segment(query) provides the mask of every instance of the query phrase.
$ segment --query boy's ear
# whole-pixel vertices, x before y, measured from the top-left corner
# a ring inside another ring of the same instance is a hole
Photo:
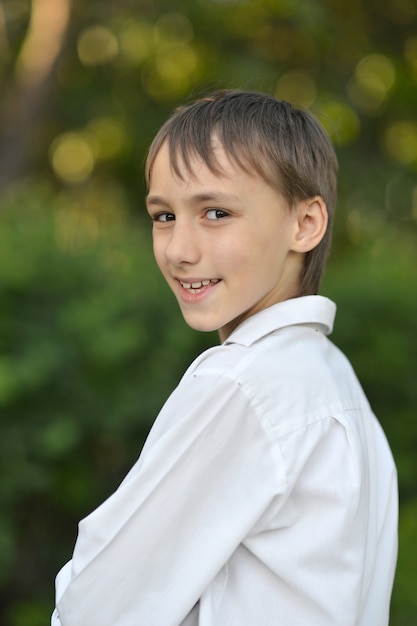
[[[292,250],[296,252],[304,253],[308,252],[317,246],[323,238],[327,228],[328,220],[328,214],[326,205],[321,196],[316,196],[310,199],[300,201],[295,209],[297,219],[295,236],[294,237]]]

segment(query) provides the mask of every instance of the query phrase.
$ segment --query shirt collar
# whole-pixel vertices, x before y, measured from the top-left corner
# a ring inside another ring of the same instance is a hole
[[[327,336],[332,332],[336,309],[335,303],[324,296],[311,295],[287,300],[276,304],[255,314],[244,321],[237,327],[225,341],[224,345],[234,343],[249,346],[261,338],[281,328],[296,325],[307,325],[312,326]]]

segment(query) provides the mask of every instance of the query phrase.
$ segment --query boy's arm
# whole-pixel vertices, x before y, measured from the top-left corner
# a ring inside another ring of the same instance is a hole
[[[157,435],[151,434],[139,461],[113,496],[81,523],[72,564],[72,580],[58,603],[62,626],[115,626],[180,624],[199,599],[201,595],[283,486],[284,476],[279,473],[280,457],[261,427],[254,410],[237,383],[224,376],[189,376],[170,398],[158,418]]]

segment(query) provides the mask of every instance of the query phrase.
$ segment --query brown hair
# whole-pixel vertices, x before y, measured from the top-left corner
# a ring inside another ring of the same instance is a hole
[[[163,143],[167,141],[173,170],[180,177],[179,159],[191,173],[191,159],[196,156],[202,159],[215,174],[221,171],[213,149],[212,138],[215,133],[230,158],[248,173],[256,172],[273,188],[283,196],[291,209],[299,201],[321,196],[326,205],[329,218],[326,232],[320,243],[306,254],[299,296],[317,293],[330,247],[333,216],[337,199],[337,159],[331,142],[318,120],[306,111],[293,108],[290,104],[263,93],[234,90],[222,90],[197,100],[176,110],[160,129],[150,147],[146,163],[146,178],[149,186],[153,163]]]

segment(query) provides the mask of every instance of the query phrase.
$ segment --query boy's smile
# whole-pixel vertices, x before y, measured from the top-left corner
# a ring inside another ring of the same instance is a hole
[[[193,295],[191,294],[197,295],[207,291],[209,287],[211,287],[219,282],[220,279],[211,279],[195,280],[190,278],[186,281],[179,280],[181,286],[188,294]]]
[[[152,169],[147,206],[154,223],[153,232],[155,258],[160,269],[177,298],[186,322],[195,329],[206,331],[218,330],[222,341],[246,318],[267,307],[297,294],[303,259],[297,248],[298,219],[296,208],[290,211],[282,197],[257,175],[250,175],[229,159],[219,143],[214,149],[223,173],[215,174],[198,157],[191,161],[191,175],[183,166],[181,179],[172,170],[167,146],[163,145],[156,157]]]

